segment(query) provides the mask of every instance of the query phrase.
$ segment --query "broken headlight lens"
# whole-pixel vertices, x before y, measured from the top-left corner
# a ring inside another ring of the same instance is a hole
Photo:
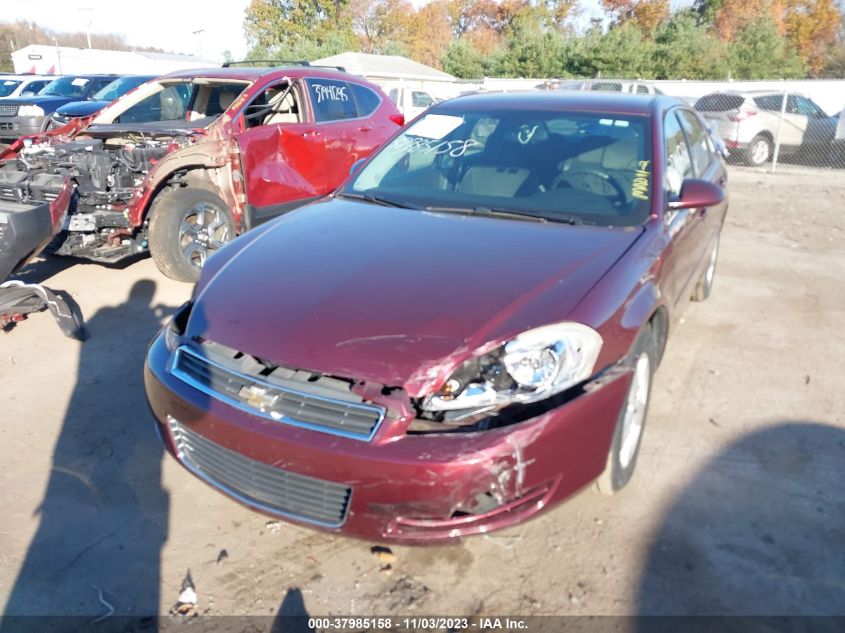
[[[181,344],[181,338],[185,332],[192,307],[192,302],[188,301],[178,308],[171,319],[164,327],[164,339],[167,349],[171,352],[175,351]]]
[[[544,399],[578,384],[591,376],[602,344],[601,336],[593,329],[583,324],[567,322],[545,326],[520,334],[490,353],[467,360],[450,377],[438,393],[425,397],[421,407],[428,411],[443,411],[494,408],[514,403],[529,403]]]

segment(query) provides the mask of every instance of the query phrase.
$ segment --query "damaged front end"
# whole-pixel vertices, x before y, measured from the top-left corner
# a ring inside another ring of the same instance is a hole
[[[133,224],[130,210],[138,202],[140,192],[151,171],[164,156],[187,144],[187,136],[123,133],[114,135],[69,138],[60,136],[32,139],[18,150],[13,162],[19,173],[24,173],[34,180],[69,177],[74,187],[72,206],[61,234],[51,247],[52,253],[80,257],[102,262],[114,262],[147,250],[145,230]]]
[[[457,399],[460,392],[479,381],[463,362],[450,375],[468,378],[460,391],[455,384],[427,395],[410,395],[405,388],[290,368],[199,337],[185,335],[191,304],[186,305],[150,347],[145,381],[148,397],[169,449],[188,469],[214,487],[254,509],[287,519],[364,538],[401,542],[429,542],[485,532],[521,522],[593,481],[603,469],[615,422],[627,390],[629,371],[620,363],[578,382],[541,397],[527,397],[528,389],[498,377],[498,387],[522,401],[494,403],[468,409],[431,410],[433,398]],[[500,345],[481,357],[505,362]],[[246,471],[262,472],[261,484],[242,478]],[[302,488],[294,496],[284,492],[289,485]]]

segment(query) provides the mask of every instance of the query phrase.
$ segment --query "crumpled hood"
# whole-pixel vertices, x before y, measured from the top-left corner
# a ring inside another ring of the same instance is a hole
[[[187,332],[282,365],[402,387],[413,397],[437,387],[449,362],[458,362],[483,345],[502,340],[524,330],[564,318],[598,280],[641,234],[641,229],[617,229],[537,223],[406,210],[338,199],[320,202],[283,217],[239,251],[233,243],[234,255],[221,266],[209,266],[216,274],[202,276]],[[549,304],[550,297],[556,310],[532,309],[534,303]]]

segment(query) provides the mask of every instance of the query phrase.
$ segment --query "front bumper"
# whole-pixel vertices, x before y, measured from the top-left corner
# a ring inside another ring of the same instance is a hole
[[[427,542],[447,540],[509,526],[536,515],[593,481],[603,471],[616,421],[630,382],[630,371],[618,371],[565,404],[514,425],[489,431],[444,435],[397,435],[388,427],[408,421],[387,418],[371,441],[346,438],[275,422],[248,413],[204,394],[168,372],[169,353],[160,334],[149,347],[145,371],[146,394],[169,452],[208,483],[254,509],[298,523],[371,540],[394,542]],[[190,434],[238,456],[242,475],[244,458],[257,464],[258,477],[266,477],[266,467],[279,468],[299,478],[313,478],[333,487],[340,483],[351,491],[343,520],[333,527],[279,511],[222,484],[211,474],[188,464],[176,446],[175,427],[186,429]]]
[[[0,116],[0,139],[9,139],[13,140],[23,136],[40,134],[46,115],[42,116],[20,116],[4,117]]]

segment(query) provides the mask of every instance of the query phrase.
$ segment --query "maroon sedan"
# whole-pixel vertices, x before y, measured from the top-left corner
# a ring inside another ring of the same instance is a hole
[[[668,97],[539,93],[473,95],[438,104],[395,136],[333,195],[245,234],[208,261],[193,297],[150,345],[145,375],[148,397],[167,447],[186,468],[216,488],[254,509],[295,522],[374,540],[424,542],[490,531],[534,516],[597,479],[602,492],[615,493],[631,479],[647,412],[651,383],[672,326],[689,299],[705,300],[713,283],[720,233],[726,211],[724,163],[697,114],[682,102]]]

